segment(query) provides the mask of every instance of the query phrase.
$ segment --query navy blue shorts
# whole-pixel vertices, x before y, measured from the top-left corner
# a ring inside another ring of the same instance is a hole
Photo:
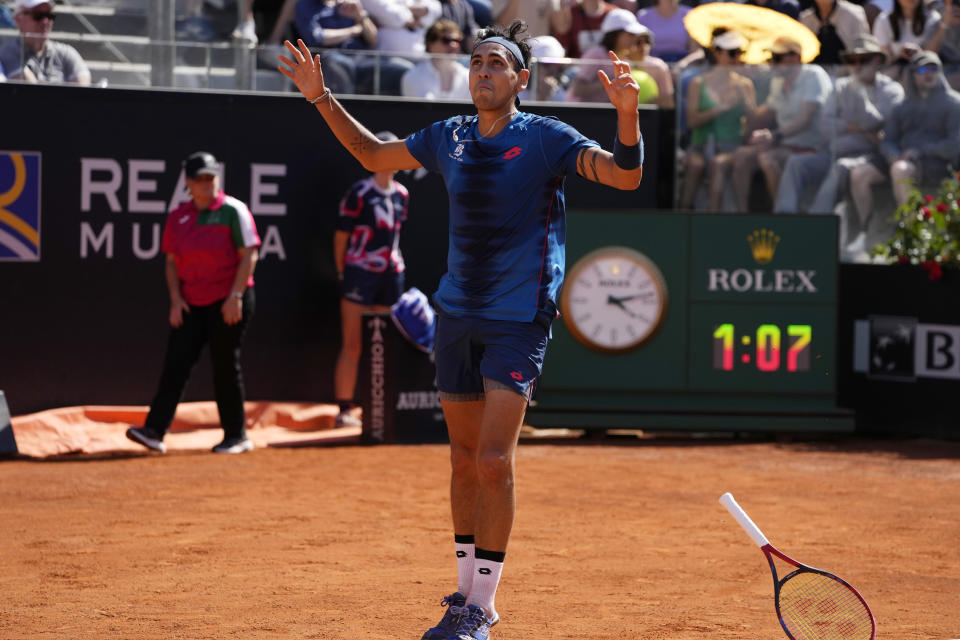
[[[390,272],[376,273],[367,271],[361,268],[347,265],[345,269],[341,286],[342,297],[358,304],[366,306],[391,306],[398,300],[404,289],[404,274]]]
[[[532,386],[540,376],[550,331],[551,318],[546,313],[539,313],[533,322],[522,322],[452,317],[438,309],[434,356],[437,372],[437,386],[443,398],[465,400],[480,399],[485,391],[484,378],[494,383],[490,388],[506,388],[530,399]]]

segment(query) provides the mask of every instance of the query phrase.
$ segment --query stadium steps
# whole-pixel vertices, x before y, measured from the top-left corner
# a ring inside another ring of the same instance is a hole
[[[148,34],[147,4],[142,0],[86,0],[83,5],[57,2],[55,11],[59,14],[50,38],[73,45],[88,64],[95,84],[116,87],[151,87],[151,48],[160,45],[152,44]],[[233,8],[216,13],[202,24],[202,29],[193,29],[184,21],[178,21],[174,86],[180,88],[234,90],[240,86],[234,63],[237,53],[230,40],[223,38],[222,31],[232,29]],[[263,91],[291,91],[293,84],[275,70],[259,69],[254,72],[252,89]],[[18,37],[16,29],[0,29],[0,38]],[[199,34],[197,42],[190,37]]]

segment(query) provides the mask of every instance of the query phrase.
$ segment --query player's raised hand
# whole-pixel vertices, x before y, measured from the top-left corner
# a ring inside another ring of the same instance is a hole
[[[628,62],[623,61],[612,51],[607,51],[614,67],[614,76],[611,80],[603,70],[598,70],[598,76],[605,90],[611,104],[619,110],[636,110],[638,105],[639,87],[630,73],[630,66]]]
[[[318,97],[325,92],[325,88],[319,53],[313,57],[302,39],[298,39],[296,47],[288,39],[284,43],[291,55],[292,59],[282,56],[278,56],[279,60],[290,69],[278,65],[278,70],[292,80],[306,99],[311,100]]]

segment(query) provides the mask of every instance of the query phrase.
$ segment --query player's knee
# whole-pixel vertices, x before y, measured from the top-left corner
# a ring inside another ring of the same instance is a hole
[[[451,465],[453,473],[460,474],[467,472],[475,472],[477,461],[477,454],[476,449],[452,441],[450,448]]]
[[[512,481],[513,473],[512,457],[502,450],[492,449],[481,452],[477,459],[477,465],[478,475],[481,483],[498,485]]]

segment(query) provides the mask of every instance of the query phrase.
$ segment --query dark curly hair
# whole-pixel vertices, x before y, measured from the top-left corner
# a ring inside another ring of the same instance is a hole
[[[484,28],[477,32],[476,42],[474,49],[486,39],[494,37],[502,37],[515,43],[518,47],[523,57],[523,63],[525,67],[529,68],[531,53],[531,49],[528,41],[528,37],[524,35],[527,31],[527,26],[522,20],[516,19],[506,28],[495,25],[492,25]],[[515,71],[519,72],[521,68],[518,62],[514,62]]]

